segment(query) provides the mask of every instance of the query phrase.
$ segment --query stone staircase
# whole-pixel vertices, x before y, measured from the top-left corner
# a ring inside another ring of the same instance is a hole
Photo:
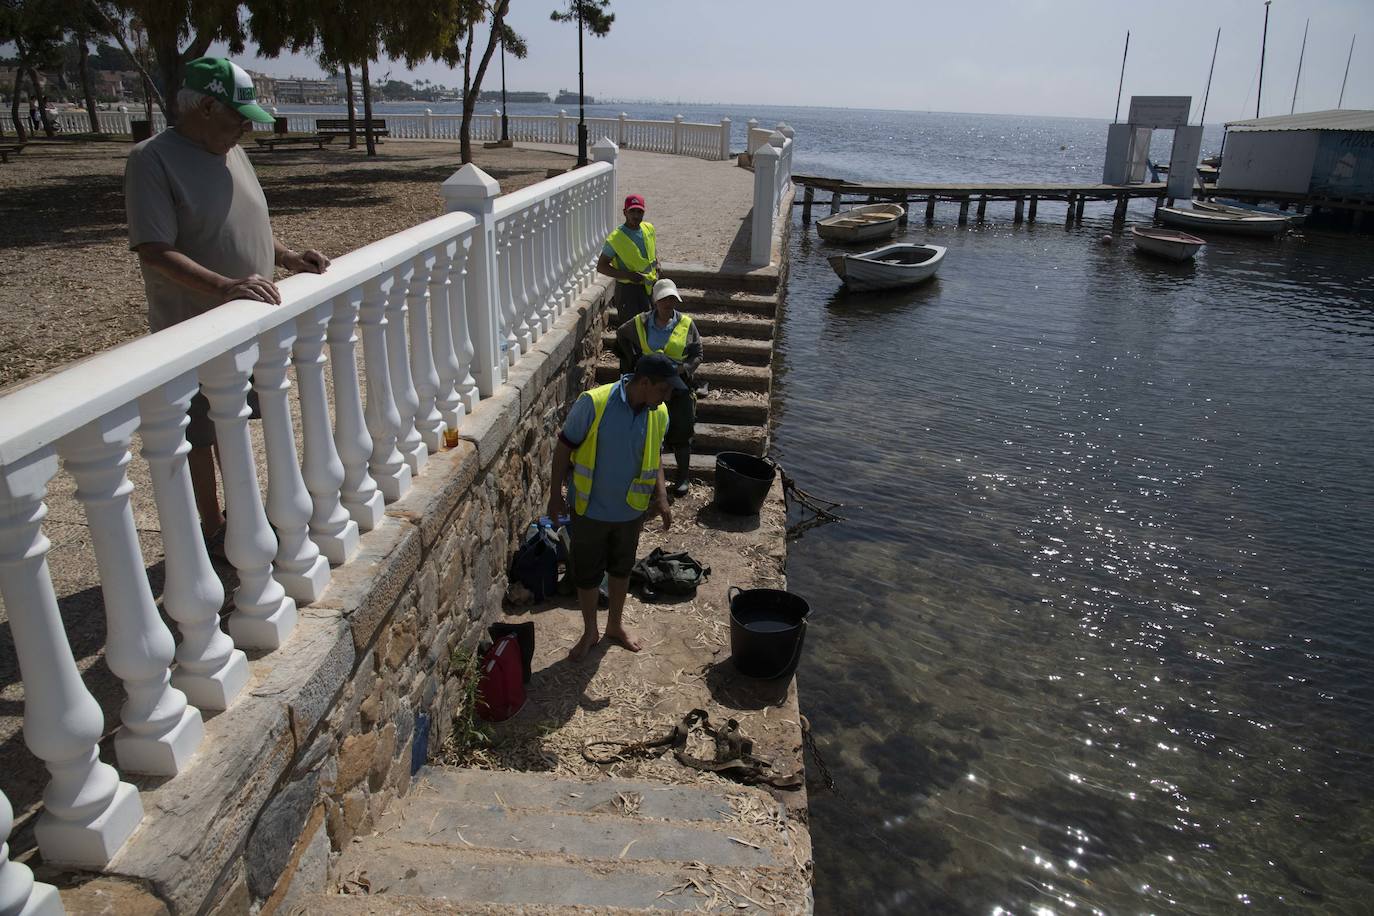
[[[384,816],[371,836],[353,840],[336,865],[333,892],[302,901],[292,912],[320,916],[373,913],[557,913],[621,911],[808,912],[812,903],[801,863],[809,859],[805,836],[789,832],[782,806],[763,791],[730,785],[670,785],[651,781],[609,778],[590,783],[539,773],[428,768],[420,772],[410,793]],[[761,811],[777,811],[777,817],[759,817]]]
[[[692,285],[698,280],[689,273],[671,272],[683,297],[683,309],[698,325],[706,358],[695,376],[709,385],[709,393],[697,402],[697,420],[692,459],[692,477],[708,480],[714,479],[716,453],[729,450],[762,456],[767,451],[775,319],[779,305],[779,294],[760,290],[744,291]],[[615,329],[631,316],[613,311],[603,342],[603,353],[596,370],[597,383],[613,381],[618,377],[618,361],[613,351]],[[671,454],[664,452],[664,464],[670,475],[675,465]]]

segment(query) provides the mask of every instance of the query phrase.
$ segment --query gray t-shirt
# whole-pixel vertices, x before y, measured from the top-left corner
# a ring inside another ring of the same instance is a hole
[[[174,130],[166,130],[132,148],[125,170],[125,196],[130,249],[149,242],[166,243],[199,264],[226,277],[237,279],[254,274],[272,278],[276,253],[265,198],[247,153],[237,144],[224,156],[212,154]],[[219,306],[218,296],[193,291],[146,267],[142,270],[148,302],[148,324],[154,333]]]

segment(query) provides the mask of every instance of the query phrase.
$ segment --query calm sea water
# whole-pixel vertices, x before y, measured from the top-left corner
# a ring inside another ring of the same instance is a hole
[[[1090,207],[1084,225],[1065,231],[1061,205],[1043,204],[1040,224],[1011,226],[1009,205],[991,205],[987,224],[956,227],[953,205],[904,235],[950,247],[939,279],[913,291],[847,296],[823,259],[836,250],[796,222],[776,390],[775,454],[805,488],[845,503],[848,522],[811,530],[789,548],[789,585],[816,608],[800,678],[802,699],[840,791],[813,790],[817,909],[821,913],[1369,912],[1374,895],[1374,579],[1368,552],[1374,537],[1374,259],[1368,237],[1308,232],[1276,242],[1216,237],[1189,266],[1143,260],[1128,243],[1101,245],[1111,212]],[[797,172],[873,179],[1097,181],[1106,122],[939,114],[794,110],[780,114],[798,129]],[[1128,222],[1149,222],[1143,203]]]

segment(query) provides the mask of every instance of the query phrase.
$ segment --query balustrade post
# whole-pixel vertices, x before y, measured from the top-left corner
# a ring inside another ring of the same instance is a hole
[[[249,376],[257,357],[257,343],[247,342],[211,360],[201,367],[202,388],[210,403],[210,417],[214,420],[226,503],[225,553],[240,575],[234,599],[236,609],[229,622],[229,631],[237,647],[275,649],[283,644],[297,622],[297,606],[274,577],[273,558],[277,551],[277,539],[270,527],[261,498],[253,448],[247,424],[251,411],[247,403]]]
[[[125,471],[130,460],[129,445],[138,423],[137,404],[129,403],[67,435],[58,443],[58,451],[77,485],[76,496],[84,508],[100,576],[107,632],[106,658],[109,668],[122,680],[127,698],[121,709],[122,727],[116,735],[115,746],[120,766],[127,771],[172,776],[184,767],[204,737],[200,712],[188,704],[185,694],[170,685],[170,667],[175,655],[174,639],[159,614],[149,584],[129,498],[133,488]]]
[[[471,334],[474,350],[472,368],[481,397],[491,397],[504,378],[498,329],[499,295],[496,226],[494,203],[500,192],[498,182],[469,162],[444,182],[441,188],[448,212],[466,212],[476,217],[477,225],[472,235],[472,246],[465,278],[464,298],[468,319],[465,323]]]
[[[501,137],[500,125],[501,113],[499,109],[491,113],[492,137],[495,140]],[[512,137],[513,140],[517,138]]]
[[[368,470],[368,462],[373,446],[362,404],[355,352],[358,337],[355,331],[361,298],[359,291],[336,299],[328,327],[327,338],[329,343],[335,401],[335,446],[343,466],[343,480],[340,490],[340,501],[360,531],[373,530],[384,516],[384,498]]]
[[[66,636],[46,560],[50,544],[40,528],[47,511],[44,501],[47,484],[58,468],[54,450],[48,447],[0,468],[0,596],[4,601],[24,690],[24,742],[45,764],[52,778],[43,794],[44,810],[34,830],[45,863],[103,868],[137,827],[144,813],[135,787],[121,781],[114,768],[100,761],[97,748],[103,732],[103,711],[82,682]]]
[[[400,267],[398,279],[386,299],[387,326],[386,337],[392,391],[400,422],[396,445],[415,476],[419,473],[427,461],[428,450],[416,424],[420,401],[413,379],[407,338],[408,290],[416,272],[413,265]]]
[[[559,239],[557,273],[561,280],[559,291],[560,299],[557,314],[561,314],[571,307],[576,295],[578,285],[575,228],[575,223],[577,204],[580,196],[578,187],[573,187],[559,195]]]
[[[721,119],[721,130],[719,152],[719,160],[727,160],[730,158],[730,151],[731,129],[732,123],[730,118],[726,117]]]
[[[254,374],[255,388],[259,395],[269,477],[266,506],[267,517],[276,531],[278,543],[274,561],[274,576],[299,606],[315,601],[321,596],[330,579],[329,563],[309,536],[308,526],[313,510],[312,501],[303,480],[296,451],[294,430],[288,403],[290,384],[286,377],[296,332],[289,322],[265,332],[259,337],[259,356]]]
[[[565,109],[560,109],[556,116],[557,143],[562,144],[567,143],[565,128],[565,123],[567,119],[567,113]]]
[[[545,329],[545,279],[543,265],[545,235],[546,231],[545,220],[549,203],[547,199],[530,206],[525,213],[528,222],[525,265],[525,286],[529,303],[527,311],[531,342],[538,341]]]
[[[177,624],[183,638],[176,648],[177,668],[172,672],[171,685],[182,691],[197,708],[204,710],[226,710],[246,683],[248,675],[246,656],[221,629],[219,613],[224,603],[224,588],[209,560],[202,533],[186,456],[191,451],[183,433],[189,422],[187,411],[198,387],[196,374],[193,370],[140,398],[142,453],[150,468],[153,489],[162,529],[165,559],[164,610]]]
[[[512,278],[517,260],[513,243],[515,217],[511,216],[498,223],[496,240],[497,286],[498,300],[496,305],[502,360],[502,379],[507,378],[511,367],[520,355],[520,344],[515,334],[517,305],[515,301]]]
[[[756,150],[753,158],[754,166],[754,199],[751,228],[751,265],[764,267],[770,263],[773,222],[776,209],[776,172],[778,168],[780,154],[777,148],[768,143]]]
[[[0,914],[7,916],[61,916],[65,911],[56,888],[51,885],[35,881],[31,869],[25,864],[10,860],[8,839],[13,826],[13,811],[6,795],[0,790]]]
[[[430,273],[438,254],[431,252],[414,257],[405,299],[409,316],[411,368],[418,402],[415,417],[417,432],[428,453],[437,453],[443,444],[446,424],[437,404],[440,386],[440,380],[434,357],[434,346],[431,337],[431,302],[429,298],[429,289],[432,281]]]
[[[460,377],[459,348],[455,343],[452,318],[453,312],[450,300],[452,285],[450,278],[455,254],[459,246],[458,241],[450,241],[435,249],[434,263],[429,272],[428,287],[433,330],[431,339],[433,360],[438,378],[438,388],[435,398],[435,405],[447,430],[445,437],[446,441],[454,441],[460,420],[466,413],[457,386]]]
[[[625,146],[627,139],[627,113],[621,112],[618,117],[619,124],[617,142],[618,146]]]
[[[433,113],[431,109],[425,108],[423,114],[423,129],[425,139],[433,139],[434,134],[433,127]]]
[[[541,316],[541,331],[546,334],[551,328],[558,315],[561,298],[558,247],[560,211],[562,191],[551,196],[545,201],[540,262],[543,278],[543,288]]]
[[[681,154],[682,150],[682,136],[684,116],[680,114],[676,114],[673,119],[672,138],[672,154]]]
[[[369,471],[387,502],[394,502],[407,492],[411,485],[411,469],[398,447],[401,419],[392,390],[390,363],[387,340],[389,320],[386,314],[386,304],[396,278],[389,276],[366,281],[360,308],[360,324],[362,328],[368,393],[365,416],[366,428],[373,442],[369,458]]]
[[[340,493],[345,477],[344,466],[336,448],[330,421],[324,371],[324,342],[334,306],[327,302],[300,316],[297,320],[298,335],[293,350],[301,407],[302,439],[304,451],[303,470],[304,481],[310,497],[309,537],[330,564],[343,564],[359,545],[359,527],[341,503]]]
[[[511,266],[512,300],[516,309],[515,333],[520,344],[516,360],[530,350],[533,342],[537,337],[537,331],[530,326],[529,319],[534,307],[532,262],[534,235],[531,223],[533,211],[537,205],[533,205],[512,216],[513,237]]]

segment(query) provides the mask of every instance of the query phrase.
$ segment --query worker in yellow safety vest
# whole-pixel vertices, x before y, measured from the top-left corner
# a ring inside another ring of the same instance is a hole
[[[660,514],[666,531],[672,523],[661,462],[661,445],[670,420],[664,403],[674,389],[683,385],[676,363],[659,353],[640,358],[633,373],[579,395],[565,422],[554,449],[548,515],[555,522],[567,512],[564,486],[571,477],[574,510],[571,519],[571,566],[585,631],[568,656],[577,662],[600,641],[597,615],[601,577],[608,578],[609,611],[604,637],[635,653],[642,645],[623,627],[622,615],[644,519]]]
[[[658,262],[656,252],[656,234],[653,224],[644,221],[645,201],[641,195],[631,194],[625,198],[623,210],[625,222],[609,234],[597,263],[597,271],[616,280],[615,304],[622,316],[650,309],[650,293],[658,277]]]
[[[676,466],[673,485],[668,491],[671,496],[680,497],[688,494],[691,448],[694,432],[696,396],[694,375],[704,357],[700,331],[690,316],[681,311],[682,298],[673,280],[661,279],[652,287],[652,308],[635,315],[617,329],[615,348],[620,357],[622,373],[630,370],[643,355],[659,352],[674,361],[685,384],[683,388],[674,390],[668,402],[669,430],[664,443],[673,453]]]

